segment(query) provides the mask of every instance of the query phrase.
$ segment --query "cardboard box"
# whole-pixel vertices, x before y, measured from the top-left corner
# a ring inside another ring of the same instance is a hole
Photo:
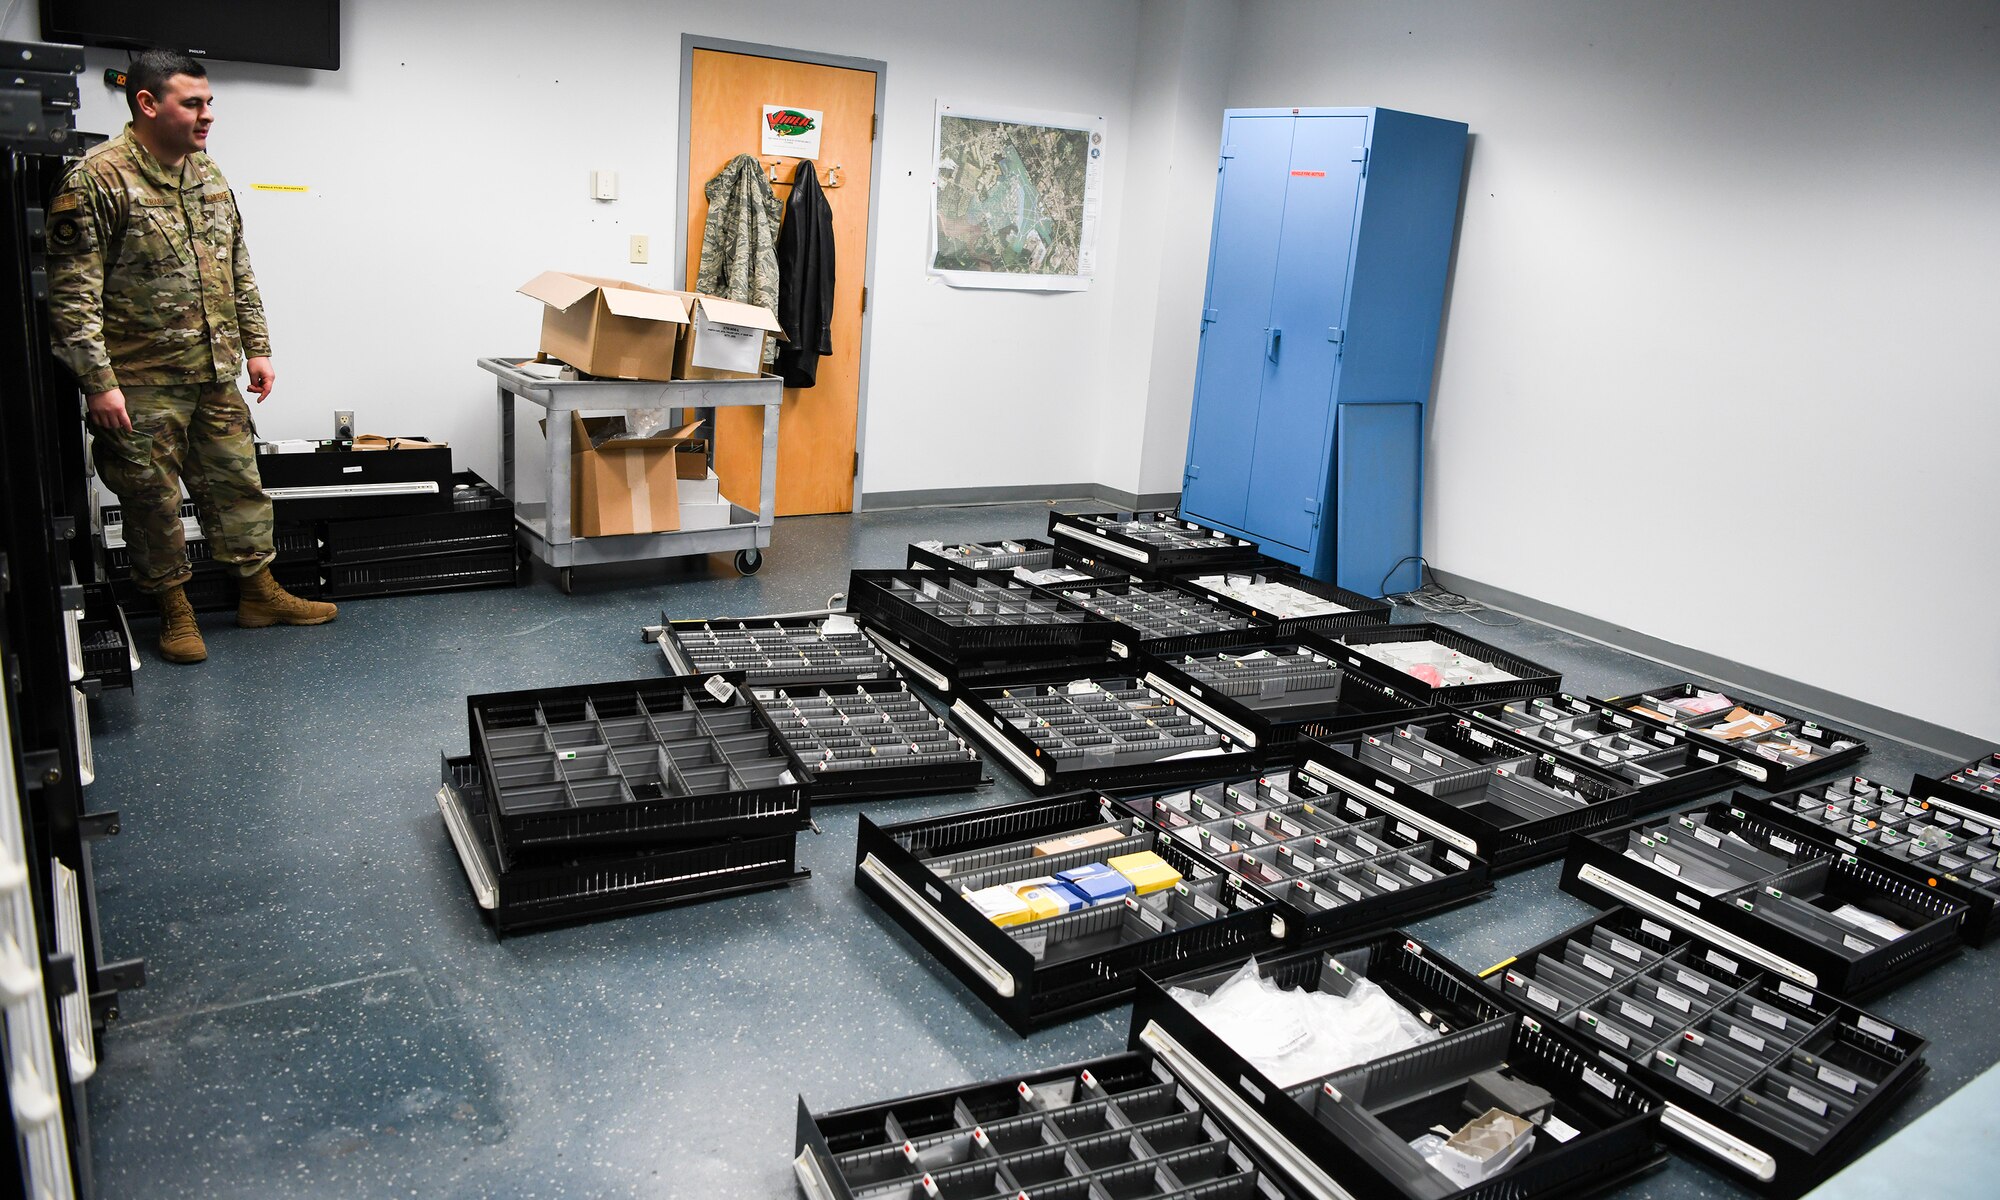
[[[679,293],[665,292],[620,280],[552,271],[537,276],[516,290],[545,304],[539,351],[592,375],[615,378],[661,380],[675,378],[675,356],[689,318],[686,304]]]
[[[691,437],[699,422],[647,438],[622,437],[624,417],[586,418],[572,412],[572,531],[582,537],[678,530],[682,527],[673,452]]]
[[[683,480],[701,480],[715,478],[708,464],[709,444],[706,439],[688,441],[675,451],[676,476]]]
[[[683,302],[687,324],[674,361],[673,379],[722,379],[757,378],[762,376],[766,341],[771,335],[783,336],[777,319],[769,309],[702,294],[682,292],[674,295]]]

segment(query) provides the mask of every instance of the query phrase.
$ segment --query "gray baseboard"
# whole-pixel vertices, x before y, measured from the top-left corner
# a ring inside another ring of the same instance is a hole
[[[1724,684],[1779,700],[1792,702],[1856,730],[1885,736],[1946,756],[1966,760],[1986,754],[1991,747],[1989,740],[1689,647],[1658,638],[1589,615],[1433,568],[1431,573],[1440,585],[1493,607]]]
[[[1092,483],[932,489],[868,493],[861,496],[858,511],[931,507],[973,506],[999,503],[1073,501],[1093,502],[1124,510],[1171,509],[1178,505],[1179,493],[1137,494]]]

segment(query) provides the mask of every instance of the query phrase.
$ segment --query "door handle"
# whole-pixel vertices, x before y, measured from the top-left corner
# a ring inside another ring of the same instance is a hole
[[[1267,331],[1267,360],[1274,364],[1278,362],[1282,332],[1279,327],[1269,327]]]

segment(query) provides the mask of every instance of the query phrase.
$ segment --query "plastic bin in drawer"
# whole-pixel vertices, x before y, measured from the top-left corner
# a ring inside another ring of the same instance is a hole
[[[438,801],[443,821],[479,906],[490,914],[497,933],[680,904],[786,885],[810,876],[796,864],[796,833],[657,847],[620,848],[604,853],[561,857],[508,869],[502,866],[488,818],[486,788],[477,762],[471,756],[444,759]]]
[[[1048,535],[1059,546],[1068,546],[1083,554],[1128,563],[1134,572],[1151,577],[1201,568],[1221,568],[1256,563],[1261,559],[1256,543],[1184,519],[1169,511],[1050,513]]]
[[[964,572],[857,570],[850,573],[848,606],[872,629],[901,637],[935,655],[951,660],[974,657],[1032,659],[1103,651],[1115,633],[1113,623],[1014,579],[1006,572]]]
[[[1577,1034],[1602,1061],[1667,1098],[1664,1127],[1765,1190],[1796,1196],[1853,1159],[1870,1132],[1924,1072],[1925,1039],[1749,961],[1736,949],[1694,935],[1622,906],[1566,931],[1488,970],[1485,983],[1504,1001]]]
[[[1300,774],[1361,794],[1373,794],[1383,806],[1442,831],[1438,836],[1465,852],[1488,860],[1497,875],[1561,855],[1570,833],[1630,821],[1637,791],[1632,784],[1581,765],[1573,765],[1500,734],[1461,724],[1459,717],[1421,717],[1390,727],[1301,744]]]
[[[1112,798],[1118,809],[1154,822],[1243,881],[1238,900],[1247,903],[1253,895],[1278,903],[1284,943],[1298,947],[1348,938],[1480,898],[1492,891],[1487,864],[1435,839],[1414,826],[1375,807],[1371,797],[1296,784],[1291,771],[1280,771],[1166,792],[1123,793]]]
[[[1731,810],[1788,831],[1799,840],[1823,847],[1824,854],[1849,853],[1873,865],[1908,871],[1914,878],[1968,906],[1962,934],[1967,943],[1984,944],[1997,933],[1996,911],[2000,911],[2000,820],[1968,809],[1954,812],[1948,802],[1910,797],[1857,775],[1772,797],[1735,793]]]
[[[1261,1031],[1208,1011],[1230,1003],[1226,991],[1259,986],[1224,970],[1142,982],[1133,1015],[1133,1047],[1168,1051],[1202,1062],[1219,1082],[1352,1197],[1549,1197],[1593,1193],[1655,1168],[1663,1161],[1656,1142],[1662,1103],[1652,1090],[1601,1066],[1578,1038],[1548,1021],[1517,1013],[1480,987],[1475,976],[1404,933],[1394,933],[1340,947],[1259,959],[1255,968],[1266,986],[1319,993],[1369,1007],[1368,1040],[1316,1038],[1297,1049],[1252,1041]],[[1496,1109],[1526,1126],[1513,1158],[1476,1182],[1448,1175],[1410,1144],[1435,1128],[1451,1131]],[[1402,1012],[1393,1022],[1376,1015],[1392,1006]]]
[[[1242,607],[1251,614],[1269,622],[1275,636],[1292,637],[1306,633],[1332,634],[1347,629],[1388,623],[1392,610],[1388,602],[1345,589],[1280,566],[1271,566],[1198,573],[1177,576],[1183,586]]]
[[[1140,580],[1135,582],[1068,584],[1042,589],[1047,593],[1115,624],[1110,650],[1113,655],[1124,659],[1143,654],[1185,653],[1236,646],[1272,637],[1270,622],[1254,615],[1248,608],[1163,580]]]
[[[643,682],[610,683],[472,696],[467,699],[473,749],[487,784],[491,821],[504,867],[537,855],[568,855],[592,847],[793,833],[809,823],[808,771],[737,676],[718,675]]]
[[[1243,888],[1216,864],[1148,822],[1120,815],[1100,796],[1077,794],[886,826],[860,816],[856,883],[1019,1033],[1123,1001],[1141,970],[1174,972],[1240,960],[1274,944],[1273,907],[1264,898]],[[1068,893],[1068,911],[995,913],[993,898],[1064,879],[1092,875],[1093,894]],[[1180,881],[1140,894],[1104,876],[1112,860],[1143,853],[1155,854]]]
[[[1843,997],[1861,998],[1893,986],[1948,959],[1958,951],[1966,905],[1903,870],[1879,866],[1796,839],[1792,832],[1722,803],[1664,820],[1650,820],[1573,837],[1562,875],[1562,889],[1598,905],[1624,904],[1739,954],[1743,960],[1802,985]]]
[[[1148,653],[1139,666],[1148,685],[1210,715],[1214,721],[1234,728],[1245,743],[1259,750],[1268,765],[1289,762],[1303,731],[1310,729],[1322,736],[1374,725],[1417,710],[1413,701],[1373,681],[1342,670],[1336,649],[1307,634],[1295,640],[1251,643],[1229,649],[1187,653]]]
[[[662,612],[659,639],[665,670],[671,677],[738,671],[752,687],[786,687],[893,679],[898,668],[851,618],[842,613],[825,616],[670,619]]]
[[[1409,625],[1376,625],[1346,631],[1336,636],[1344,649],[1342,664],[1424,704],[1469,704],[1555,693],[1561,682],[1559,674],[1511,653],[1441,625],[1426,623]]]
[[[1206,712],[1180,703],[1135,677],[1102,674],[1065,682],[973,689],[954,699],[951,711],[963,729],[1039,794],[1087,787],[1110,790],[1170,785],[1250,773],[1258,764],[1258,754]]]
[[[1493,702],[1465,710],[1465,717],[1475,725],[1504,732],[1567,760],[1610,773],[1632,784],[1640,792],[1635,802],[1641,812],[1727,789],[1742,781],[1745,773],[1742,760],[1717,748],[1697,743],[1684,732],[1644,721],[1635,716],[1566,693],[1550,698]]]
[[[778,733],[805,764],[815,803],[910,795],[932,795],[972,789],[982,783],[984,765],[978,754],[901,680],[878,680],[811,688],[754,689]]]
[[[1795,786],[1820,774],[1849,767],[1869,751],[1862,736],[1781,711],[1757,699],[1686,682],[1641,690],[1596,702],[1615,711],[1635,715],[1652,724],[1683,730],[1696,742],[1729,753],[1740,762],[1739,770],[1761,786],[1774,790]]]

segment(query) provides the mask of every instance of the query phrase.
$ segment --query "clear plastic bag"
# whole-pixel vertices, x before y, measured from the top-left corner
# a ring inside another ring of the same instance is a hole
[[[1438,1035],[1371,981],[1350,972],[1351,989],[1347,995],[1284,988],[1260,975],[1253,958],[1210,995],[1174,987],[1169,993],[1226,1042],[1280,1086],[1292,1086],[1434,1040]]]

